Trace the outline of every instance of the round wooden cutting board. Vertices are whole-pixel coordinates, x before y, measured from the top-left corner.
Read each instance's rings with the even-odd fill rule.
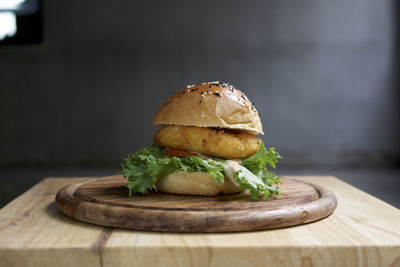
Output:
[[[137,194],[132,197],[128,196],[127,182],[121,175],[101,178],[73,184],[63,188],[57,193],[56,202],[58,209],[68,216],[78,220],[99,225],[139,230],[174,232],[227,232],[271,229],[297,225],[315,221],[328,216],[336,209],[337,199],[332,192],[313,184],[308,184],[292,179],[282,179],[281,190],[281,195],[271,197],[266,201],[257,201],[249,200],[249,193],[242,193],[212,197],[165,194],[160,192],[153,192],[146,194]]]

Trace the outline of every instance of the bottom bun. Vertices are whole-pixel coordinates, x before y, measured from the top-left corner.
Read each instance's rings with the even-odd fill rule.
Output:
[[[166,175],[158,180],[156,185],[158,190],[165,193],[179,194],[192,195],[213,196],[221,194],[231,194],[240,192],[240,189],[234,184],[228,178],[224,177],[224,183],[217,182],[206,172],[180,172],[176,173],[171,173]]]

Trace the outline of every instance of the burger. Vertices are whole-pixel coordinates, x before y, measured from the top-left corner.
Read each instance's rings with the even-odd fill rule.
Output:
[[[279,194],[280,177],[267,168],[274,168],[280,156],[273,147],[267,149],[262,140],[255,136],[263,133],[262,126],[259,115],[252,102],[239,90],[227,83],[216,81],[190,85],[174,94],[161,104],[154,117],[153,124],[162,127],[154,134],[154,144],[131,154],[122,160],[122,175],[129,181],[128,186],[130,196],[134,193],[146,193],[152,190],[157,190],[165,193],[176,194],[210,196],[248,192],[253,199],[266,199],[273,194]]]

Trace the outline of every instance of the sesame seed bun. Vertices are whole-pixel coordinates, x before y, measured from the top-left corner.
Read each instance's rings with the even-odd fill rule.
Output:
[[[241,91],[226,83],[222,83],[218,82],[209,82],[200,84],[190,85],[176,93],[166,100],[159,108],[153,120],[153,125],[175,125],[205,127],[214,127],[247,131],[252,134],[263,134],[262,126],[258,112],[250,101]]]

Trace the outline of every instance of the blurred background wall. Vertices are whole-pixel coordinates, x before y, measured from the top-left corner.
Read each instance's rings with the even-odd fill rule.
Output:
[[[152,119],[158,106],[170,95],[187,84],[217,80],[229,82],[245,92],[259,110],[266,135],[262,137],[267,146],[275,146],[284,157],[280,167],[305,167],[338,166],[381,167],[398,165],[400,157],[400,122],[398,15],[395,1],[356,0],[248,1],[48,1],[44,1],[43,42],[37,45],[9,45],[0,47],[0,167],[103,167],[118,168],[122,156],[152,143],[152,135],[156,129],[152,125]]]

